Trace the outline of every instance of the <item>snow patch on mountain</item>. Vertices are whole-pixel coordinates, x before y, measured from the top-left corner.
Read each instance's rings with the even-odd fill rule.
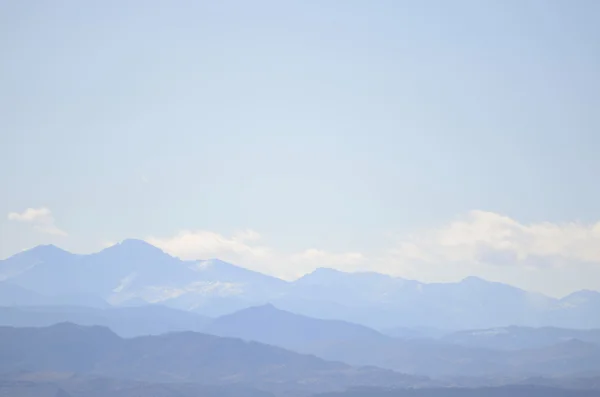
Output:
[[[120,280],[119,285],[113,289],[114,294],[115,293],[119,293],[124,291],[134,280],[137,276],[137,272],[133,272],[128,275]]]

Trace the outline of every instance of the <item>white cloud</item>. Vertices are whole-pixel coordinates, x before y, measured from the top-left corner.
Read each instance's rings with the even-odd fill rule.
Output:
[[[218,258],[269,274],[288,279],[292,279],[310,272],[318,267],[330,267],[345,271],[373,271],[430,282],[435,281],[456,281],[470,275],[474,275],[519,286],[553,295],[560,295],[581,288],[600,289],[600,223],[591,224],[571,223],[541,223],[525,224],[506,216],[491,212],[473,211],[445,225],[401,238],[387,251],[377,255],[368,255],[358,252],[345,252],[337,253],[311,248],[289,253],[279,252],[263,243],[259,233],[249,230],[237,233],[229,237],[210,231],[184,231],[172,237],[146,239],[151,243],[170,253],[186,259]]]
[[[183,231],[172,237],[163,239],[157,238],[147,238],[148,242],[168,252],[173,253],[180,257],[187,259],[201,259],[218,257],[220,255],[233,255],[241,257],[246,257],[263,258],[269,255],[270,249],[253,243],[260,239],[260,235],[252,230],[235,233],[232,237],[226,237],[218,233],[201,230],[196,231]]]
[[[474,263],[484,263],[492,265],[509,266],[526,265],[536,267],[556,267],[565,266],[574,261],[600,264],[600,223],[592,224],[570,223],[562,224],[548,223],[522,224],[508,217],[491,212],[473,211],[464,217],[438,229],[425,232],[406,241],[402,241],[393,253],[397,255],[429,262],[442,260],[450,262],[463,261]]]
[[[8,219],[14,221],[32,224],[35,230],[42,233],[60,236],[67,236],[66,232],[58,228],[55,224],[55,220],[50,210],[44,206],[40,208],[28,208],[24,211],[20,213],[16,212],[10,212],[8,215]]]
[[[217,258],[241,265],[254,270],[270,274],[286,279],[293,279],[308,273],[318,267],[325,266],[352,270],[365,259],[360,253],[333,253],[316,249],[308,249],[300,252],[289,254],[279,252],[261,243],[262,236],[252,229],[234,233],[230,238],[211,231],[199,230],[195,231],[183,231],[172,237],[164,238],[151,237],[145,240],[173,255],[189,260]]]
[[[401,238],[396,245],[374,263],[378,271],[430,281],[447,281],[459,279],[472,274],[490,279],[509,283],[555,295],[560,295],[576,289],[585,288],[600,289],[600,224],[565,223],[561,224],[548,222],[525,224],[503,215],[482,211],[472,211],[464,216],[444,226],[419,233],[408,238]]]
[[[38,209],[34,208],[29,208],[22,212],[23,213],[12,212],[8,214],[8,219],[17,221],[26,222],[33,222],[37,220],[43,219],[52,215],[49,209],[43,207]]]

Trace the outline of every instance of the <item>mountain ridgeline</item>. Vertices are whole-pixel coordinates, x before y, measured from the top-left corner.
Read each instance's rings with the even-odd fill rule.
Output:
[[[105,327],[61,323],[46,327],[0,327],[0,395],[45,397],[66,396],[194,396],[198,395],[249,396],[301,396],[329,392],[328,396],[438,396],[442,397],[482,395],[511,396],[596,396],[600,391],[600,345],[574,340],[545,348],[513,351],[496,351],[397,339],[342,322],[306,318],[269,307],[251,309],[217,320],[206,331],[235,334],[239,339],[194,332],[174,332],[158,335],[122,338]],[[275,340],[267,335],[263,340],[272,344],[254,342],[250,337],[257,328],[246,330],[247,323],[263,319],[268,320],[264,328],[283,329],[281,325],[289,321],[297,327],[288,338]],[[374,361],[389,369],[357,364],[353,366],[334,360],[336,354],[350,360]],[[303,351],[313,351],[320,356],[299,353],[275,346],[288,343]],[[349,338],[338,343],[329,339],[327,333],[337,331]],[[389,370],[398,369],[433,374],[435,378]],[[474,389],[486,394],[474,394]],[[307,329],[315,333],[304,334]]]
[[[91,255],[74,255],[54,246],[40,246],[13,256],[0,262],[0,306],[74,305],[104,308],[110,305],[131,306],[155,303],[178,309],[215,317],[250,307],[271,303],[279,308],[317,318],[344,320],[380,329],[399,327],[417,327],[447,330],[477,329],[510,326],[578,328],[600,328],[600,293],[592,291],[579,291],[559,300],[506,285],[471,277],[456,283],[425,283],[373,273],[348,273],[322,268],[293,282],[288,282],[239,267],[216,259],[191,261],[180,260],[143,241],[127,240]]]
[[[75,255],[53,246],[40,246],[0,262],[0,396],[23,397],[129,397],[147,395],[158,397],[227,396],[231,397],[380,396],[398,397],[527,396],[586,397],[600,394],[600,293],[582,290],[560,300],[472,277],[456,283],[429,284],[373,273],[348,273],[322,268],[291,283],[214,259],[183,262],[140,240],[127,240],[93,255]]]
[[[235,313],[212,319],[197,314],[155,305],[126,308],[99,309],[67,306],[49,306],[0,308],[0,326],[25,327],[44,327],[67,322],[87,326],[97,325],[109,328],[121,337],[132,337],[168,334],[190,331],[260,343],[356,366],[375,366],[414,375],[434,377],[463,377],[467,376],[492,377],[579,376],[583,374],[600,372],[600,330],[575,330],[571,329],[510,327],[482,330],[452,332],[437,338],[421,337],[399,338],[387,335],[364,326],[343,321],[318,319],[283,311],[270,304],[246,309]]]
[[[46,327],[26,328],[0,327],[0,373],[17,373],[25,371],[32,373],[76,373],[80,375],[127,379],[143,382],[184,382],[211,385],[237,385],[276,391],[291,390],[309,392],[328,390],[340,390],[359,385],[398,387],[428,383],[428,378],[404,375],[379,368],[355,368],[343,363],[327,361],[310,355],[304,355],[273,346],[231,338],[226,338],[193,332],[183,332],[123,339],[105,327],[94,326],[89,327],[66,323]]]

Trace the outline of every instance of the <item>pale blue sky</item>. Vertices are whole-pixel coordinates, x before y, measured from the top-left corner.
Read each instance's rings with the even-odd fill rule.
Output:
[[[168,238],[183,230],[206,230],[225,236],[246,228],[259,232],[265,245],[285,254],[309,249],[377,255],[391,248],[396,237],[439,228],[476,209],[512,218],[522,224],[580,222],[588,226],[600,220],[600,4],[595,0],[417,1],[11,1],[0,1],[0,182],[0,258],[40,243],[51,242],[77,252],[88,252],[127,237]],[[8,219],[8,213],[43,207],[50,209],[56,225],[69,236],[57,236],[31,229],[31,224]]]

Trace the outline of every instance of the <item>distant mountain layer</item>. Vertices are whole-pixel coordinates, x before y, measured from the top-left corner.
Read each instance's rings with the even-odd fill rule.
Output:
[[[479,376],[511,377],[573,375],[591,372],[600,374],[600,330],[585,331],[548,328],[531,329],[514,327],[503,329],[461,332],[448,335],[440,339],[403,339],[386,336],[366,327],[340,321],[316,319],[294,314],[277,309],[271,305],[248,309],[216,319],[205,330],[210,333],[265,343],[315,355],[325,359],[345,362],[354,365],[371,365],[407,373],[438,377]],[[497,342],[493,335],[501,335]]]
[[[465,346],[491,349],[508,350],[513,350],[539,348],[543,347],[575,340],[591,343],[600,346],[600,329],[592,329],[584,330],[549,327],[532,328],[511,326],[498,328],[460,331],[448,334],[440,339],[445,342]]]
[[[416,386],[428,383],[427,378],[406,376],[391,371],[374,368],[359,369],[340,363],[326,361],[310,355],[302,355],[276,347],[229,338],[224,338],[192,332],[188,332],[123,339],[104,327],[86,327],[65,323],[43,328],[24,328],[0,327],[0,373],[35,372],[68,372],[86,375],[127,379],[145,382],[188,382],[212,385],[236,385],[260,388],[266,390],[281,390],[286,389],[312,391],[342,390],[348,387],[359,386]]]
[[[269,304],[262,306],[245,309],[235,313],[217,318],[205,328],[205,332],[221,336],[234,337],[279,346],[296,351],[314,353],[320,346],[347,341],[362,343],[366,341],[388,339],[377,331],[363,326],[338,320],[326,320],[316,319],[280,310]]]
[[[46,306],[51,305],[69,305],[89,307],[102,308],[111,307],[108,303],[99,296],[87,293],[60,293],[56,295],[48,296],[32,291],[15,284],[0,281],[0,306],[31,306],[42,305]]]
[[[385,335],[364,326],[337,320],[323,320],[295,314],[267,305],[246,309],[213,320],[193,313],[153,305],[149,306],[106,309],[54,306],[0,308],[0,325],[24,327],[43,327],[67,321],[86,326],[97,325],[109,327],[119,335],[125,337],[160,334],[184,331],[198,331],[223,337],[233,337],[280,347],[301,353],[313,354],[324,359],[345,362],[357,366],[372,365],[407,373],[430,376],[500,376],[504,377],[574,375],[588,373],[600,373],[600,330],[584,330],[512,327],[451,333],[439,338],[396,338]]]
[[[157,335],[171,332],[192,331],[203,331],[211,320],[198,314],[169,308],[157,305],[146,305],[138,307],[124,307],[100,309],[76,306],[52,306],[0,307],[0,326],[27,327],[43,327],[66,322],[87,326],[104,326],[109,328],[120,336],[125,337],[131,337],[149,335]]]
[[[56,304],[105,307],[107,302],[113,305],[126,306],[157,303],[210,316],[219,316],[270,302],[283,309],[317,318],[344,320],[380,329],[395,327],[452,330],[489,328],[509,326],[552,326],[566,328],[600,328],[600,292],[580,291],[562,299],[556,299],[532,293],[507,285],[470,277],[458,283],[425,283],[373,273],[345,273],[329,269],[320,269],[291,283],[239,267],[216,259],[192,261],[180,260],[143,241],[126,240],[121,243],[89,255],[73,255],[54,246],[40,246],[0,262],[0,306]]]
[[[423,396],[470,396],[470,390],[478,390],[480,395],[515,396],[527,389],[532,393],[522,395],[595,396],[600,388],[600,378],[585,378],[583,374],[600,374],[600,346],[574,339],[542,348],[505,351],[466,347],[433,340],[405,340],[386,336],[364,327],[337,321],[313,319],[284,312],[269,306],[249,309],[217,320],[206,329],[242,337],[247,341],[192,332],[184,332],[124,339],[103,327],[90,327],[64,323],[49,327],[29,328],[0,327],[0,395],[36,397],[118,396],[129,397],[142,395],[183,397],[196,395],[249,396],[267,396],[266,392],[279,396],[306,396],[312,393],[362,388],[339,396],[366,395],[412,396],[415,391],[396,389],[401,388],[428,388]],[[321,357],[299,354],[277,347],[250,341],[257,336],[265,343],[295,346],[299,351],[312,352]],[[435,375],[445,380],[437,381],[421,376],[402,375],[402,371]],[[595,390],[596,394],[576,393],[575,390]],[[321,358],[355,363],[355,367]],[[522,383],[522,387],[489,387]],[[373,365],[401,371],[397,372],[377,368]],[[278,336],[279,331],[291,333],[283,337]],[[331,338],[336,332],[340,339]],[[537,394],[543,390],[551,394]]]

